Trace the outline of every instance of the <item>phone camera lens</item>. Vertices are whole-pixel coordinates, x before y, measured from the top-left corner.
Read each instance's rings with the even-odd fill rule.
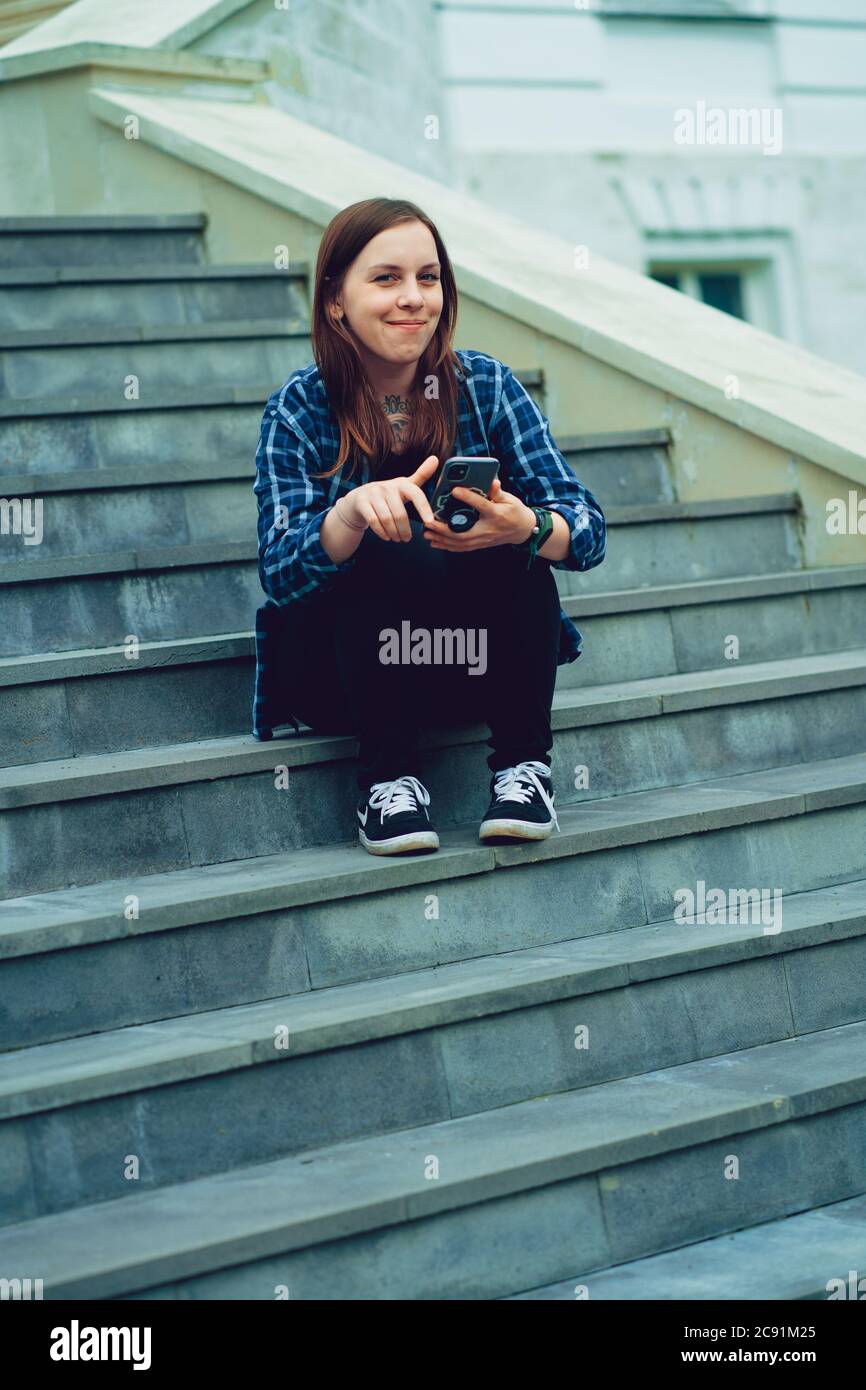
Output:
[[[455,481],[463,478],[466,476],[468,469],[468,465],[464,464],[455,464],[449,471],[449,479]]]

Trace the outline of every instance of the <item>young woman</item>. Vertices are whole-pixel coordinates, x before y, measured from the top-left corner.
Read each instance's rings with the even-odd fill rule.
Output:
[[[358,741],[358,832],[361,845],[374,855],[438,849],[428,792],[419,776],[419,742],[426,729],[484,722],[489,726],[489,807],[478,832],[483,841],[538,840],[558,827],[550,765],[552,700],[557,665],[581,654],[581,634],[561,609],[552,568],[586,570],[604,560],[606,528],[600,504],[576,479],[551,438],[547,420],[506,365],[486,354],[451,347],[458,309],[456,284],[445,246],[431,218],[410,202],[376,197],[343,209],[324,231],[318,255],[311,318],[315,364],[294,372],[266,403],[256,461],[260,581],[269,601],[258,613],[254,734],[268,738],[281,703],[317,733],[353,733]],[[453,494],[480,513],[473,527],[461,535],[433,515],[430,503],[441,464],[457,455],[496,457],[499,475],[486,498],[458,487]]]

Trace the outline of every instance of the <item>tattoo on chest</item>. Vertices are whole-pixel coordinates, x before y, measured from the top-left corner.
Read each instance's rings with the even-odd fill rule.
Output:
[[[411,418],[408,399],[396,394],[384,396],[382,402],[384,412],[390,423],[394,434],[395,448],[399,450],[406,443]]]

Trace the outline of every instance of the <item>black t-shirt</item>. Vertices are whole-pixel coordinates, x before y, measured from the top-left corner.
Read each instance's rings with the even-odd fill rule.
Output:
[[[389,479],[402,476],[411,476],[428,455],[425,453],[419,457],[419,448],[411,446],[401,453],[391,450],[385,460],[375,468],[366,481]]]

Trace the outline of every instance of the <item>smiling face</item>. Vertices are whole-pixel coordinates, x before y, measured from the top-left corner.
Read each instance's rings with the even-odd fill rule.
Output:
[[[430,230],[420,221],[413,220],[382,231],[369,241],[346,272],[341,292],[335,300],[337,311],[358,342],[362,357],[375,374],[382,368],[393,370],[417,363],[433,336],[443,308],[443,299],[436,245]]]

